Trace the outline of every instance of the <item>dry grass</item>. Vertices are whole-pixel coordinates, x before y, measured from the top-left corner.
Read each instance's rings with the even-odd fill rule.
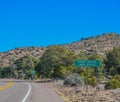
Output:
[[[65,87],[61,85],[52,83],[46,83],[46,84],[60,95],[65,101],[66,102],[120,102],[120,89],[112,90],[103,90],[96,92],[96,90],[91,88],[90,88],[88,92],[86,92],[84,88],[82,88],[77,92],[76,93],[75,87]]]

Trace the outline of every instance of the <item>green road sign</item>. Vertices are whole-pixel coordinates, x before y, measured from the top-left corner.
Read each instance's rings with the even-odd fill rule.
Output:
[[[79,67],[100,67],[100,60],[75,60],[74,62],[74,66]]]
[[[30,74],[33,75],[35,74],[35,71],[34,70],[30,70]]]

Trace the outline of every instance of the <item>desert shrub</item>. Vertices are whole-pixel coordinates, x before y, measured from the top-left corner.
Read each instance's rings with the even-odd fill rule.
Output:
[[[114,78],[120,81],[120,75],[116,75],[115,77],[114,75]]]
[[[78,74],[71,74],[71,75],[67,77],[64,81],[64,85],[76,86],[77,85],[83,85],[84,84],[84,80],[80,77],[79,76]]]
[[[93,76],[90,81],[90,85],[94,87],[96,86],[96,78],[97,77]]]
[[[120,81],[114,78],[112,78],[108,80],[105,86],[105,89],[113,89],[120,88]]]

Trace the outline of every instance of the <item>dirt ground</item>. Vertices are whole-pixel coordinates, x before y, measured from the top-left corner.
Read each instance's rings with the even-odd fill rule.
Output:
[[[62,83],[58,82],[50,82],[45,84],[47,85],[52,89],[58,93],[65,101],[66,102],[120,102],[120,89],[110,90],[101,90],[96,92],[96,89],[90,86],[89,87],[87,91],[86,92],[86,87],[79,87],[79,86],[76,88],[77,87],[63,86]]]

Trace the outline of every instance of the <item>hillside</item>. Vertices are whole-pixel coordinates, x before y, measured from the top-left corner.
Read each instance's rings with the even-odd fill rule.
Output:
[[[64,46],[71,50],[72,51],[73,51],[77,54],[81,53],[82,52],[89,54],[96,52],[97,53],[100,55],[104,56],[105,52],[114,48],[115,47],[119,47],[120,45],[120,35],[113,33],[107,33],[109,34],[104,34],[94,37],[87,38],[83,39],[80,41],[65,45]]]
[[[12,60],[16,60],[20,58],[26,56],[24,55],[29,55],[35,57],[36,58],[40,58],[44,52],[46,48],[45,46],[44,48],[42,47],[43,48],[39,47],[41,48],[35,47],[27,47],[23,48],[17,48],[13,50],[8,51],[3,53],[0,53],[0,65],[3,66],[8,66],[11,61]]]
[[[120,46],[120,35],[113,33],[107,33],[109,34],[104,34],[94,37],[86,38],[76,42],[69,44],[62,45],[60,46],[64,46],[68,49],[76,53],[77,54],[81,53],[82,52],[89,54],[96,52],[101,55],[104,56],[105,52],[114,48],[115,47],[116,47]],[[47,48],[48,47],[27,47],[23,48],[19,48],[12,50],[2,53],[0,53],[0,65],[3,66],[8,66],[12,58],[13,61],[14,60],[18,59],[26,55],[30,55],[35,57],[36,58],[40,58],[44,52]]]

